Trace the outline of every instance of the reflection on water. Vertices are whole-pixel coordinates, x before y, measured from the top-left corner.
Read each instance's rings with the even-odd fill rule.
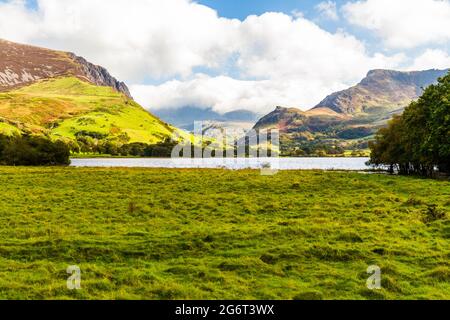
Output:
[[[268,166],[282,170],[305,170],[309,169],[332,170],[353,170],[357,171],[371,169],[365,164],[370,158],[254,158],[220,159],[216,158],[198,159],[186,159],[182,158],[170,159],[144,158],[92,158],[90,159],[72,159],[71,166],[78,167],[132,167],[155,168],[223,168],[236,170],[249,168],[254,169],[260,169]]]

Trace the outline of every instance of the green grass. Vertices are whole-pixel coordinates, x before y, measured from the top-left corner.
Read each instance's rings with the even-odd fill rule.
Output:
[[[76,134],[81,131],[94,132],[111,136],[127,133],[132,142],[157,143],[171,136],[176,129],[168,125],[144,110],[141,106],[109,87],[97,86],[82,81],[74,77],[64,77],[39,82],[17,90],[4,93],[0,93],[0,117],[13,121],[17,121],[30,131],[37,133],[46,133],[56,138],[60,137],[74,139]],[[4,132],[4,128],[0,125],[0,132]]]
[[[143,109],[135,103],[132,103],[124,109],[123,106],[110,107],[108,111],[101,109],[62,121],[56,129],[52,130],[52,135],[75,139],[75,133],[83,130],[86,131],[99,133],[109,135],[117,128],[122,132],[126,133],[130,138],[130,142],[143,142],[153,144],[163,141],[167,137],[171,137],[174,128],[164,124],[157,118],[149,116],[148,112]]]
[[[450,182],[354,173],[306,171],[281,172],[271,177],[260,175],[259,171],[125,169],[57,168],[20,168],[2,167],[0,171],[1,222],[0,237],[0,299],[305,299],[312,298],[335,299],[450,299],[450,222],[448,218],[450,207]],[[82,273],[82,290],[72,292],[66,288],[66,267],[78,264]],[[371,291],[366,288],[367,266],[376,264],[382,269],[382,290]],[[447,218],[426,224],[427,207],[435,203],[440,211],[447,211]]]

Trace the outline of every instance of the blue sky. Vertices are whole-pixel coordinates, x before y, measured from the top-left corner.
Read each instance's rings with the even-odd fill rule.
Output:
[[[329,32],[335,32],[340,29],[350,33],[361,39],[364,39],[368,49],[372,52],[379,50],[389,52],[390,50],[383,47],[379,40],[366,30],[348,24],[346,20],[341,18],[337,21],[332,21],[321,17],[317,9],[318,4],[327,1],[319,0],[198,0],[197,2],[210,7],[216,10],[221,17],[233,18],[241,20],[245,20],[249,15],[260,15],[266,12],[281,12],[290,15],[296,12],[300,12],[307,18],[313,21]],[[355,0],[335,0],[334,2],[340,15],[339,9],[347,3]]]
[[[236,18],[242,20],[248,16],[254,14],[259,15],[265,12],[275,11],[276,12],[283,12],[289,15],[292,11],[296,10],[304,12],[306,16],[311,16],[315,15],[315,11],[314,7],[321,1],[313,0],[261,0],[200,0],[199,2],[217,10],[220,15],[229,18]],[[339,1],[334,1],[338,4],[344,2],[341,0]]]
[[[114,76],[126,82],[139,102],[149,108],[177,108],[186,105],[194,105],[224,112],[241,109],[263,112],[271,111],[274,105],[294,106],[304,109],[313,106],[330,93],[357,84],[371,69],[422,70],[436,68],[442,69],[450,67],[450,0],[196,0],[110,0],[106,9],[104,0],[79,1],[75,0],[0,0],[0,38],[60,50],[74,52],[94,63],[106,67]]]
[[[296,12],[301,12],[306,17],[319,22],[321,26],[331,31],[335,31],[339,24],[323,19],[318,19],[318,13],[315,7],[322,1],[312,0],[232,0],[199,0],[197,2],[210,7],[216,10],[221,17],[234,18],[242,20],[251,15],[260,15],[269,12],[281,12],[290,15]],[[347,1],[338,0],[337,1],[333,1],[338,7]]]
[[[288,14],[295,10],[303,11],[307,15],[314,12],[314,7],[321,1],[314,0],[198,0],[197,2],[215,9],[222,17],[235,18],[242,20],[248,16],[254,14],[259,15],[265,12],[273,11],[278,12],[283,12]],[[30,8],[36,8],[36,0],[26,0]],[[338,5],[346,2],[341,0],[340,0],[335,1]],[[1,0],[4,2],[7,0]]]

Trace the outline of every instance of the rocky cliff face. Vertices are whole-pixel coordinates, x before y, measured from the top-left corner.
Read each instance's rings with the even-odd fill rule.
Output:
[[[108,86],[113,88],[117,91],[122,93],[131,98],[131,95],[129,90],[125,83],[119,81],[115,78],[111,76],[107,70],[103,67],[95,65],[87,61],[83,58],[76,55],[72,53],[68,53],[68,55],[74,62],[77,66],[77,70],[79,75],[86,78],[90,82],[96,85],[103,86]]]
[[[372,70],[367,75],[360,83],[355,86],[345,90],[331,94],[318,104],[315,108],[329,108],[339,113],[350,114],[369,113],[375,109],[394,110],[404,108],[413,100],[417,99],[422,93],[424,88],[436,82],[438,78],[444,76],[450,70],[430,70],[424,71],[404,72],[389,70]]]
[[[83,58],[71,53],[51,50],[33,46],[18,44],[0,39],[0,91],[7,91],[18,87],[25,86],[42,79],[46,79],[72,75],[96,85],[103,86],[109,86],[131,98],[129,90],[125,84],[112,77],[106,69],[88,62]]]

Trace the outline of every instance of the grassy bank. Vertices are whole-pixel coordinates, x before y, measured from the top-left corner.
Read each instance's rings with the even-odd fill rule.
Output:
[[[2,167],[0,171],[0,298],[39,299],[73,298],[82,299],[255,299],[408,299],[450,299],[450,221],[446,219],[429,219],[430,205],[437,205],[437,211],[450,212],[450,182],[352,173],[304,171],[282,172],[272,177],[262,176],[256,171],[123,169],[53,168],[20,168]],[[382,289],[374,292],[366,288],[367,266],[376,264],[382,269]],[[78,264],[82,273],[81,291],[71,291],[66,288],[66,267]]]

